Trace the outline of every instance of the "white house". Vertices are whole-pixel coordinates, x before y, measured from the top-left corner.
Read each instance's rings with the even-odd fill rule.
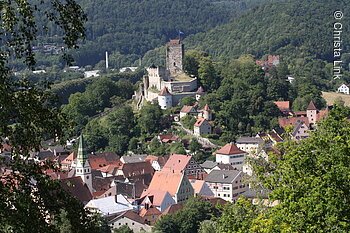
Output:
[[[195,124],[194,125],[194,135],[200,136],[201,135],[207,134],[211,134],[212,130],[212,127],[208,121],[204,118],[198,118]]]
[[[184,105],[180,111],[180,119],[188,115],[195,116],[198,114],[196,108],[195,110],[194,106],[192,106]]]
[[[236,144],[239,149],[246,152],[250,154],[255,154],[259,152],[264,146],[264,142],[261,138],[257,137],[241,137],[237,139]]]
[[[245,159],[246,153],[238,148],[234,143],[229,143],[220,149],[216,151],[216,161],[217,163],[230,164],[234,169],[238,170],[242,170],[242,167]]]
[[[208,185],[211,190],[214,194],[215,197],[221,198],[227,201],[233,202],[237,199],[240,194],[242,194],[248,190],[248,185],[244,184],[243,179],[243,172],[235,170],[214,170],[206,177],[205,181]]]
[[[151,232],[151,226],[147,225],[142,217],[130,210],[129,210],[117,216],[109,221],[108,224],[112,230],[117,229],[125,225],[129,227],[133,232]]]
[[[343,93],[349,95],[349,87],[347,85],[343,84],[338,88],[338,92],[341,93]]]

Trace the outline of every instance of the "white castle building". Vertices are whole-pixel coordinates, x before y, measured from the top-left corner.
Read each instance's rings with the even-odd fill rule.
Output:
[[[174,39],[167,43],[166,54],[166,68],[154,66],[147,68],[147,75],[144,75],[142,87],[142,96],[144,100],[153,102],[157,100],[162,109],[167,109],[178,104],[183,97],[189,96],[198,97],[197,91],[198,87],[197,78],[187,75],[183,70],[184,46],[180,39]]]

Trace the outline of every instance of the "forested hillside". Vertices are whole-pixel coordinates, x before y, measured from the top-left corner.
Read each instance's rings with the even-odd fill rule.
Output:
[[[336,10],[341,9],[345,12],[350,12],[350,5],[338,0],[330,1],[324,0],[312,1],[308,0],[294,1],[289,1],[267,4],[250,11],[245,15],[236,19],[232,22],[215,28],[209,32],[201,33],[191,36],[186,39],[186,45],[207,52],[212,56],[217,58],[228,59],[239,56],[242,54],[252,54],[259,58],[266,54],[281,54],[285,59],[294,58],[314,58],[329,61],[333,61],[333,24],[335,20],[332,13]],[[349,17],[344,17],[341,21],[343,28],[342,40],[345,51],[348,51],[350,44],[350,34],[348,34],[350,21]]]
[[[106,50],[112,55],[111,62],[112,67],[116,66],[114,60],[123,61],[122,67],[131,63],[136,60],[147,51],[160,46],[167,42],[169,38],[173,38],[178,36],[179,31],[184,32],[183,37],[200,32],[206,31],[216,26],[229,22],[233,17],[238,15],[250,8],[269,0],[226,0],[222,1],[204,0],[181,0],[177,1],[165,0],[150,0],[146,1],[134,0],[119,0],[109,1],[79,0],[78,2],[86,12],[88,20],[85,25],[86,29],[86,40],[73,55],[76,61],[77,65],[94,65],[104,58]],[[48,25],[48,33],[51,37],[40,38],[44,41],[49,41],[54,42],[55,35],[60,33],[54,25]]]

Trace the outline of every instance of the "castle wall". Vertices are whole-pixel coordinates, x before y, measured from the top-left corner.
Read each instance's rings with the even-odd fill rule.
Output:
[[[164,86],[168,88],[168,90],[172,93],[187,92],[196,91],[198,87],[197,83],[197,79],[196,78],[192,80],[184,82],[176,81],[169,82],[163,81],[162,84],[162,89]]]
[[[197,92],[184,92],[182,93],[176,93],[172,94],[172,102],[173,106],[175,106],[179,103],[181,99],[188,96],[193,97],[195,97],[196,93]]]

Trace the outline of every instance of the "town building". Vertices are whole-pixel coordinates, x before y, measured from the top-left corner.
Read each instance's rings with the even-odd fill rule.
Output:
[[[208,120],[204,118],[200,117],[199,117],[195,123],[194,126],[194,131],[193,129],[194,135],[199,136],[207,134],[211,134],[212,132],[212,127]]]
[[[136,233],[143,232],[151,232],[151,226],[147,225],[142,217],[138,215],[138,214],[131,210],[128,210],[115,217],[108,221],[108,224],[112,230],[117,229],[125,225],[125,226],[129,227],[132,231]]]
[[[214,170],[206,177],[205,181],[208,185],[211,190],[214,193],[214,197],[218,197],[223,199],[227,201],[234,202],[238,197],[240,195],[248,190],[248,186],[244,182],[243,175],[245,174],[241,171],[235,170]]]
[[[157,171],[154,175],[150,184],[147,190],[145,190],[142,196],[148,195],[148,193],[152,193],[156,191],[161,191],[168,192],[172,197],[176,203],[180,203],[184,202],[190,198],[194,196],[194,191],[186,175],[185,174],[174,170],[172,171],[166,169],[161,171]]]
[[[205,173],[201,166],[194,160],[192,156],[188,155],[176,154],[172,154],[167,161],[162,170],[163,171],[168,171],[172,172],[173,171],[182,173],[189,177],[193,177],[197,179],[202,179],[202,178]]]
[[[241,137],[237,139],[236,144],[239,149],[246,152],[250,154],[255,154],[261,151],[264,147],[264,142],[261,138],[255,137]]]
[[[234,169],[238,170],[242,170],[242,167],[247,153],[238,148],[234,143],[228,143],[223,147],[216,151],[216,161],[217,163],[230,164]]]

